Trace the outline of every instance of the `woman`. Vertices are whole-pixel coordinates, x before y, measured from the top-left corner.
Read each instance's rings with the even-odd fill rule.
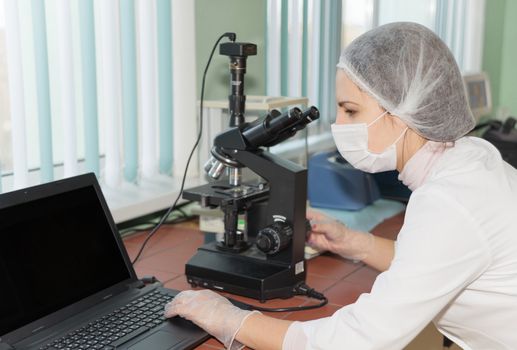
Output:
[[[474,127],[475,122],[469,110],[460,73],[451,53],[434,33],[422,26],[412,23],[393,23],[376,28],[359,37],[345,49],[340,58],[336,78],[337,116],[332,132],[339,152],[355,167],[370,173],[398,169],[401,179],[413,192],[408,204],[404,223],[396,242],[353,231],[315,212],[307,213],[313,224],[309,243],[318,248],[363,261],[383,272],[377,278],[370,293],[361,295],[355,304],[345,306],[330,317],[306,322],[293,322],[271,318],[256,312],[243,311],[231,305],[226,299],[211,291],[182,292],[167,307],[165,316],[179,315],[192,320],[232,349],[244,344],[259,349],[401,349],[432,320],[440,331],[464,349],[517,349],[517,223],[514,218],[517,212],[517,171],[501,159],[499,152],[485,140],[463,136]]]

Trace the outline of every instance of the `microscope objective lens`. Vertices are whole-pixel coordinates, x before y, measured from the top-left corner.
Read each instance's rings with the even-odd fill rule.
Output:
[[[216,160],[212,165],[208,173],[208,174],[211,178],[218,179],[221,175],[224,170],[225,166],[224,164]]]
[[[237,168],[227,168],[228,173],[229,177],[229,184],[232,186],[239,186],[241,182],[241,169]]]

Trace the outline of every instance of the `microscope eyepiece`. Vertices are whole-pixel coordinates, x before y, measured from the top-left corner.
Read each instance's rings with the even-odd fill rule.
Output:
[[[247,126],[241,133],[251,147],[256,148],[263,146],[268,147],[275,145],[294,135],[298,131],[303,129],[309,123],[319,118],[319,112],[317,108],[314,106],[303,112],[296,106],[283,114],[276,110],[271,111],[266,117],[257,120]]]
[[[318,109],[314,106],[311,106],[309,109],[302,113],[302,118],[305,122],[305,125],[315,120],[319,119],[320,114]]]

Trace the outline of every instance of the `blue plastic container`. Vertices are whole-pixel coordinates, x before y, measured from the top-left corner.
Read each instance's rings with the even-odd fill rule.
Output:
[[[325,152],[316,154],[309,159],[308,168],[308,197],[311,207],[316,207],[349,210],[359,210],[372,203],[376,200],[380,198],[380,192],[376,182],[371,174],[368,174],[354,168],[340,157],[339,153],[334,151],[330,152]]]

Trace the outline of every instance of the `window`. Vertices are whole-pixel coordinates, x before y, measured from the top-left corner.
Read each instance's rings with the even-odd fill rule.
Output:
[[[363,33],[369,30],[375,26],[374,5],[374,1],[372,0],[357,1],[349,0],[343,0],[342,27],[342,41],[341,46],[344,48],[354,39]]]
[[[194,51],[194,5],[190,2],[163,0],[89,0],[73,1],[41,0],[19,0],[0,2],[0,164],[1,170],[0,191],[6,191],[91,171],[98,175],[111,208],[140,200],[148,204],[137,214],[141,215],[166,207],[172,200],[163,198],[178,192],[172,176],[183,174],[187,156],[184,145],[193,145],[197,132],[197,125],[182,117],[185,113],[196,116],[196,87],[191,78],[195,73]],[[161,198],[152,202],[151,197],[137,192],[146,185]]]
[[[327,147],[333,147],[329,124],[335,119],[335,101],[334,74],[341,50],[359,35],[376,26],[397,21],[412,21],[422,24],[435,31],[450,48],[463,72],[480,72],[481,66],[484,8],[484,0],[474,0],[470,1],[464,0],[421,0],[417,1],[397,0],[302,0],[267,0],[267,61],[266,65],[267,95],[296,97],[300,96],[309,97],[309,103],[315,105],[320,109],[321,117],[317,124],[309,126],[309,145],[312,152]]]
[[[376,26],[397,21],[410,21],[419,23],[434,31],[449,47],[453,53],[459,66],[463,73],[480,71],[482,54],[484,23],[484,16],[485,0],[474,0],[470,1],[464,0],[420,0],[416,1],[396,0],[369,0],[363,1],[343,0],[343,9],[342,46],[346,47],[355,37]]]
[[[321,117],[320,124],[327,125],[333,120],[335,112],[334,99],[334,83],[335,65],[340,54],[341,30],[341,1],[295,0],[268,0],[267,25],[267,95],[274,96],[309,97],[309,104],[314,104],[320,109]]]
[[[266,95],[273,96],[308,97],[310,105],[315,105],[320,111],[320,120],[310,124],[307,129],[308,145],[311,151],[332,147],[332,137],[328,131],[335,116],[335,65],[340,54],[341,30],[341,1],[297,0],[267,0],[267,30]],[[301,132],[290,142],[286,142],[274,147],[274,152],[281,152],[298,147],[307,147]],[[289,152],[284,153],[289,157]]]
[[[12,172],[11,129],[11,122],[9,116],[10,115],[9,111],[8,84],[6,59],[7,61],[6,53],[5,38],[5,14],[3,6],[0,6],[0,172]]]

